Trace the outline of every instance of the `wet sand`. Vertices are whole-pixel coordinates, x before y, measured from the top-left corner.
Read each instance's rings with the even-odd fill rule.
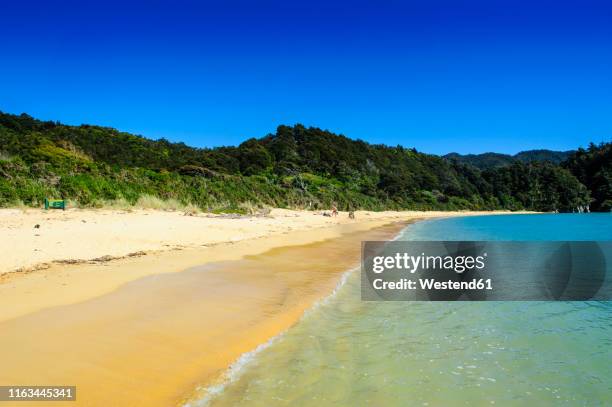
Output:
[[[214,263],[180,272],[143,276],[103,295],[67,305],[22,309],[18,307],[0,317],[0,359],[3,367],[0,371],[0,384],[48,384],[77,386],[77,402],[56,403],[52,405],[123,406],[171,406],[186,401],[199,385],[215,382],[229,365],[243,353],[251,350],[294,324],[307,308],[333,290],[343,272],[358,264],[362,240],[381,240],[391,238],[404,226],[406,222],[367,230],[356,227],[328,240],[299,245],[299,239],[285,241],[295,245],[276,248],[238,260]],[[132,259],[136,271],[142,264],[147,258]],[[30,403],[15,403],[22,407]]]

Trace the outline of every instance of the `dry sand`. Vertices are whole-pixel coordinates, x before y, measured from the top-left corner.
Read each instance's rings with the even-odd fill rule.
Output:
[[[0,229],[11,233],[0,255],[4,271],[67,258],[88,259],[106,255],[121,256],[137,251],[148,251],[147,255],[110,261],[73,264],[53,264],[48,268],[30,272],[6,273],[0,284],[0,384],[46,384],[77,385],[77,402],[66,405],[110,406],[173,406],[190,397],[197,386],[215,381],[232,361],[295,323],[306,309],[330,292],[343,272],[359,262],[360,241],[391,238],[409,221],[422,218],[469,214],[465,213],[407,212],[357,213],[357,221],[351,221],[345,212],[337,218],[328,218],[314,213],[277,210],[268,218],[247,218],[235,219],[181,216],[177,213],[145,211],[126,213],[105,211],[27,212],[2,213]],[[37,248],[44,252],[33,261],[26,256]],[[181,245],[182,250],[167,250]]]
[[[322,216],[319,212],[275,209],[267,216],[258,217],[252,216],[237,217],[205,214],[186,216],[181,212],[146,210],[120,211],[112,210],[40,210],[0,209],[0,234],[3,238],[3,244],[0,248],[0,274],[20,269],[27,271],[53,261],[68,261],[96,259],[104,256],[121,257],[131,253],[199,247],[226,242],[235,242],[284,233],[295,230],[307,230],[354,223],[345,212],[334,218]],[[437,212],[356,212],[357,223],[367,220],[387,220],[448,215]]]
[[[338,217],[330,218],[314,212],[275,209],[266,217],[249,217],[231,218],[211,215],[185,216],[181,212],[84,210],[48,211],[7,209],[0,211],[0,230],[5,242],[0,247],[0,321],[20,316],[48,307],[71,304],[108,293],[129,282],[149,275],[180,271],[205,263],[239,259],[247,255],[258,254],[276,247],[305,244],[337,237],[350,232],[368,230],[388,223],[436,217],[477,215],[483,212],[356,212],[356,220],[349,219],[347,213],[340,213]]]

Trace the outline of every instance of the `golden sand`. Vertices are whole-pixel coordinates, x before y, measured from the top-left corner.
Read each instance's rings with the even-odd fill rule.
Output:
[[[216,380],[227,367],[243,353],[252,349],[294,324],[308,307],[333,289],[342,273],[359,262],[361,240],[389,239],[403,227],[396,224],[369,230],[347,231],[337,238],[304,245],[277,248],[239,260],[197,267],[183,272],[147,276],[131,282],[110,293],[78,303],[44,309],[0,322],[0,359],[2,363],[0,384],[49,384],[77,386],[77,401],[65,405],[110,406],[174,406],[188,398],[197,386]]]
[[[313,212],[280,210],[274,210],[271,218],[243,218],[237,219],[185,217],[179,214],[154,211],[140,211],[129,213],[88,210],[69,211],[55,215],[59,211],[47,214],[16,211],[10,216],[0,210],[0,227],[5,243],[0,246],[0,321],[14,318],[49,307],[71,304],[109,293],[127,283],[146,276],[179,271],[205,263],[240,259],[246,255],[258,254],[275,247],[305,244],[341,236],[346,233],[366,230],[394,221],[405,221],[438,217],[479,215],[487,212],[358,212],[356,221],[349,219],[345,212],[336,218],[324,217]],[[15,265],[33,264],[27,253],[46,252],[40,259],[65,262],[47,264],[44,268],[33,271],[7,272]],[[143,255],[108,261],[85,261],[68,264],[64,260],[118,257],[136,251]],[[180,247],[172,246],[172,250],[162,249],[166,242],[183,242]],[[47,220],[36,230],[31,225],[44,215]],[[81,254],[66,258],[78,249],[84,250]],[[165,235],[166,228],[172,225],[174,232]],[[130,225],[122,230],[116,225]],[[84,218],[89,221],[82,227]]]
[[[164,251],[189,248],[200,248],[204,245],[212,245],[229,242],[233,243],[301,230],[313,230],[354,223],[345,211],[336,217],[324,217],[321,212],[274,209],[266,216],[247,216],[200,214],[196,216],[187,216],[181,211],[137,210],[128,211],[84,209],[56,210],[47,211],[34,209],[0,209],[0,234],[3,238],[3,243],[0,247],[0,274],[20,269],[45,268],[49,262],[60,261],[74,262],[109,257],[120,257],[139,252]],[[437,212],[396,212],[392,211],[376,212],[357,211],[357,222],[368,220],[399,220],[411,217],[424,217],[435,216]]]
[[[103,211],[69,211],[65,214],[45,214],[46,223],[31,231],[31,223],[43,215],[34,212],[0,213],[0,232],[11,231],[0,255],[0,385],[77,385],[77,402],[62,403],[71,406],[167,406],[179,404],[190,397],[198,386],[214,382],[234,360],[294,324],[314,302],[330,293],[344,271],[357,264],[362,240],[388,239],[410,221],[434,217],[484,214],[476,212],[410,212],[358,213],[357,221],[349,220],[346,213],[331,219],[312,212],[276,210],[270,218],[246,218],[234,219],[185,217],[185,221],[176,221],[180,215],[154,212],[122,213]],[[82,260],[105,255],[120,256],[143,249],[147,254],[110,261],[84,262],[75,264],[53,263],[46,269],[30,272],[6,273],[14,265],[37,264],[20,260],[24,256],[41,248],[48,251],[41,259],[62,260],[69,252],[66,241],[83,249]],[[164,227],[174,224],[174,232],[167,236]],[[158,249],[170,242],[173,250]],[[49,236],[55,236],[62,244],[52,243]],[[81,218],[86,216],[88,226],[85,230]],[[18,402],[20,406],[41,404]]]

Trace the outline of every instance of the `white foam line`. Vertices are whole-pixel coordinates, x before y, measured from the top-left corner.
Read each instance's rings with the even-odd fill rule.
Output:
[[[205,393],[202,398],[188,402],[182,407],[202,407],[206,406],[216,397],[223,393],[226,387],[240,378],[246,366],[261,352],[269,347],[285,335],[287,331],[285,330],[261,344],[254,349],[244,353],[235,361],[230,365],[223,375],[220,383],[197,389],[196,393]],[[327,296],[315,302],[309,309],[305,310],[297,323],[301,321],[322,305],[327,304],[339,291],[346,283],[350,274],[360,267],[355,267],[343,273],[338,283],[332,292]]]
[[[240,378],[246,366],[253,361],[257,354],[268,348],[285,335],[287,331],[287,329],[274,336],[267,341],[259,345],[254,349],[243,354],[227,368],[222,377],[220,383],[197,388],[195,392],[205,394],[199,399],[184,403],[183,407],[205,407],[216,397],[223,393],[226,387]],[[305,310],[297,322],[298,323],[311,314],[321,306],[326,304],[337,295],[339,291],[346,283],[350,275],[362,266],[356,266],[344,272],[341,277],[338,283],[330,294],[321,299],[316,301],[309,309]],[[402,236],[403,228],[391,241],[397,240]]]
[[[204,388],[198,388],[196,392],[203,392],[204,396],[201,398],[184,404],[184,407],[202,407],[207,405],[214,398],[221,394],[227,386],[239,378],[245,366],[254,359],[256,355],[273,344],[278,339],[285,334],[285,330],[264,343],[257,346],[254,350],[243,353],[237,360],[230,365],[223,375],[221,382]]]

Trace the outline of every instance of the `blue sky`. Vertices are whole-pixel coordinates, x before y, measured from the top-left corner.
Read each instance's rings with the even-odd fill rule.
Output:
[[[412,147],[431,153],[494,151],[512,153],[531,148],[569,149],[612,138],[612,3],[603,1],[371,1],[324,2],[314,1],[174,1],[120,2],[52,1],[37,2],[0,0],[2,20],[0,27],[0,110],[13,113],[26,112],[36,117],[72,124],[99,124],[156,138],[164,137],[196,146],[231,145],[275,131],[278,124],[304,123],[372,142]]]

